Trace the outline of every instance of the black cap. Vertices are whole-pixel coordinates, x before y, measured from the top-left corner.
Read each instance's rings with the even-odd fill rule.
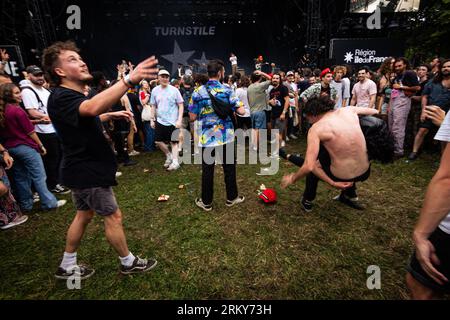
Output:
[[[33,66],[30,66],[26,68],[26,72],[29,74],[35,75],[35,76],[44,74],[44,71],[43,73],[42,69],[35,65],[31,65]]]

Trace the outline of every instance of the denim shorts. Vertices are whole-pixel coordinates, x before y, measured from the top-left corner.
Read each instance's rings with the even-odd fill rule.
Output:
[[[265,111],[258,111],[251,114],[252,128],[255,129],[266,129],[267,127],[266,115]]]

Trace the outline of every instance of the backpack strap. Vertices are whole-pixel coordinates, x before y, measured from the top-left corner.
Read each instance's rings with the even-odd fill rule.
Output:
[[[21,86],[21,91],[25,90],[26,89],[31,90],[34,94],[37,100],[39,105],[38,107],[38,111],[44,114],[48,114],[47,113],[44,109],[44,105],[42,101],[37,93],[32,87],[28,86],[23,86],[22,88]]]

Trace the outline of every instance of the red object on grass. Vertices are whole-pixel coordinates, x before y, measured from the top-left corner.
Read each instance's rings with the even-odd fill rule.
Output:
[[[271,204],[276,202],[277,200],[277,194],[275,190],[271,189],[265,189],[259,196],[259,198],[263,200],[266,203]]]

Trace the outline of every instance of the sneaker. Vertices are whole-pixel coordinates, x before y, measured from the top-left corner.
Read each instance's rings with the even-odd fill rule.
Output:
[[[288,142],[290,141],[289,137],[287,135],[285,141]]]
[[[115,178],[116,177],[117,178],[122,176],[123,175],[122,172],[116,172]]]
[[[123,165],[124,167],[133,166],[138,164],[138,162],[133,160],[129,160],[123,163]]]
[[[59,194],[62,195],[67,194],[71,192],[71,190],[62,186],[59,184],[57,184],[55,188],[52,190],[50,191],[55,194]]]
[[[140,152],[134,150],[128,154],[130,155],[128,156],[135,156],[140,155]]]
[[[58,269],[56,273],[55,274],[55,278],[63,280],[68,280],[68,279],[73,277],[78,276],[80,280],[84,280],[92,276],[95,272],[95,270],[86,266],[82,265],[77,265],[66,270],[60,267]]]
[[[285,149],[283,148],[279,150],[279,156],[286,160],[288,160],[288,155]]]
[[[121,268],[120,272],[125,275],[127,275],[137,273],[142,273],[148,271],[152,269],[157,265],[157,261],[154,259],[142,259],[138,257],[136,257],[132,265],[128,267],[121,264]]]
[[[306,200],[303,198],[302,197],[301,203],[302,209],[307,212],[311,212],[313,208],[313,203],[310,201]]]
[[[281,148],[284,148],[286,145],[286,141],[283,140],[281,143]]]
[[[290,138],[294,140],[297,140],[298,138],[296,135],[292,134],[288,136],[290,137]]]
[[[357,197],[349,197],[347,196],[348,199],[354,202],[359,201],[359,197],[355,196]],[[337,195],[337,196],[332,199],[335,200],[339,201],[340,195]]]
[[[180,165],[178,163],[172,162],[168,168],[167,167],[167,171],[175,171],[179,169],[180,167]]]
[[[67,201],[68,200],[59,200],[58,199],[56,208],[59,208],[65,205],[66,205]]]
[[[197,198],[195,201],[195,203],[197,206],[205,211],[209,212],[210,211],[213,209],[212,206],[213,205],[205,205],[202,200],[202,199]]]
[[[359,210],[363,210],[365,209],[362,205],[357,202],[359,201],[353,201],[346,197],[347,196],[342,195],[341,194],[337,200],[344,204],[354,209]]]
[[[238,204],[243,203],[245,201],[245,197],[243,196],[238,196],[237,198],[231,201],[229,200],[226,201],[226,205],[227,207],[231,207]]]
[[[170,157],[171,158],[167,158],[164,165],[164,168],[167,168],[165,169],[169,168],[169,167],[172,163],[172,158]]]
[[[418,158],[418,154],[415,152],[410,152],[412,153],[408,156],[408,160],[410,161],[414,161]]]
[[[1,226],[0,229],[2,230],[6,230],[22,224],[26,222],[28,220],[28,216],[26,215],[24,215],[20,217],[15,219],[15,220],[4,226]]]

